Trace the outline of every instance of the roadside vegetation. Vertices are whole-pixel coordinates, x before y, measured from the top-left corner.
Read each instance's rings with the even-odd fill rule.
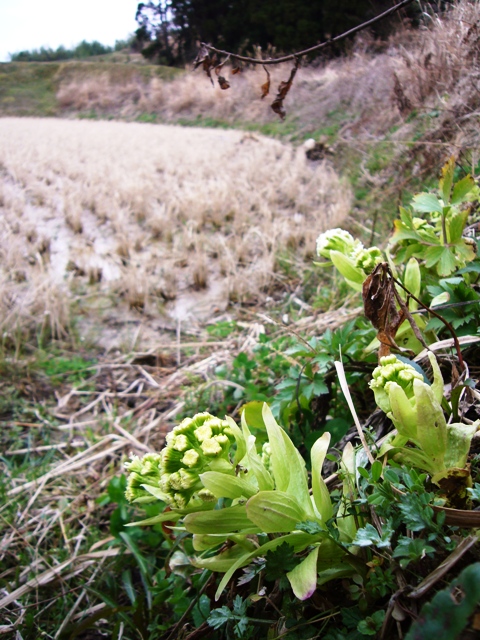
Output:
[[[282,123],[260,96],[265,72],[246,69],[232,77],[229,91],[213,88],[201,71],[185,73],[131,61],[12,63],[0,66],[1,381],[0,632],[34,640],[39,637],[92,639],[303,638],[474,638],[479,628],[478,506],[480,495],[478,448],[478,259],[474,252],[478,237],[478,2],[462,2],[418,33],[404,29],[383,45],[363,34],[346,57],[299,70],[285,104],[287,115]],[[379,308],[363,310],[360,291],[365,278],[371,286],[367,300],[381,294]],[[272,88],[288,76],[289,70],[272,71]],[[365,435],[361,444],[353,419],[360,421]],[[378,348],[387,358],[378,368]],[[344,397],[350,393],[355,419]],[[397,327],[400,310],[408,319]]]

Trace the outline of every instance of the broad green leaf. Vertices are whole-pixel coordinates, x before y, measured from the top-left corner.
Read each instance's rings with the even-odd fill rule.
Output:
[[[443,245],[438,245],[440,246],[428,247],[425,251],[424,255],[425,259],[425,266],[428,268],[435,266],[440,259],[445,248]]]
[[[475,185],[474,179],[469,175],[466,176],[454,185],[451,201],[451,204],[454,205],[459,204],[464,201],[465,197],[472,189]]]
[[[318,438],[311,449],[312,480],[312,492],[315,505],[318,512],[323,522],[325,523],[333,516],[333,508],[329,491],[322,477],[322,469],[325,458],[330,442],[331,434],[327,432]]]
[[[439,471],[444,468],[444,459],[447,447],[447,432],[445,419],[440,404],[436,401],[435,396],[430,386],[418,380],[414,380],[413,385],[416,404],[417,421],[417,441],[424,453],[428,455],[433,466]]]
[[[296,530],[296,524],[307,519],[306,514],[297,501],[292,496],[287,493],[276,490],[274,491],[263,491],[258,493],[247,501],[246,510],[249,519],[265,533],[277,533],[290,532]]]
[[[456,243],[461,240],[462,236],[469,213],[467,209],[466,211],[456,213],[447,219],[448,239],[450,243]]]
[[[255,533],[259,531],[258,529],[247,516],[245,505],[237,505],[221,509],[217,509],[210,511],[193,513],[186,516],[184,520],[184,525],[187,531],[191,533],[208,534],[210,533],[223,534],[233,533],[239,531],[247,533]]]
[[[238,426],[231,417],[227,416],[226,419],[233,434],[234,435],[237,447],[233,462],[236,465],[242,460],[246,453],[246,447],[245,438],[242,432]]]
[[[241,409],[242,417],[244,414],[247,424],[251,426],[258,429],[265,429],[265,425],[263,419],[262,412],[264,403],[259,401],[251,401],[243,406]]]
[[[445,456],[445,466],[448,468],[453,467],[464,468],[467,462],[467,458],[469,453],[472,439],[478,428],[479,420],[471,425],[460,423],[454,423],[447,425],[447,446]]]
[[[320,586],[332,580],[338,579],[344,577],[349,577],[357,573],[358,569],[353,567],[349,564],[345,562],[339,563],[330,568],[320,571],[317,576],[317,585]]]
[[[271,451],[271,463],[276,489],[290,494],[304,510],[306,517],[301,519],[314,519],[313,511],[308,488],[305,462],[287,434],[276,422],[268,405],[264,403],[263,416],[267,430]]]
[[[452,249],[448,247],[445,247],[437,266],[437,271],[440,276],[447,276],[451,274],[456,269],[457,265],[455,255]]]
[[[408,262],[405,270],[404,279],[404,283],[409,292],[418,298],[420,294],[421,286],[421,275],[419,262],[413,256]]]
[[[412,201],[412,207],[415,211],[423,213],[429,213],[434,212],[443,213],[443,206],[438,197],[433,194],[427,193],[421,193],[415,195]]]
[[[415,441],[417,437],[417,413],[410,403],[402,387],[394,382],[390,382],[388,395],[390,404],[392,419],[400,435],[406,437]]]
[[[207,550],[217,546],[223,543],[230,538],[225,534],[193,534],[192,539],[193,546],[194,550],[198,552]]]
[[[331,251],[330,257],[334,265],[345,279],[357,284],[363,284],[365,277],[363,270],[355,266],[355,263],[348,257],[338,251]]]
[[[233,565],[238,564],[238,569],[250,562],[249,557],[252,551],[246,552],[245,548],[239,545],[235,545],[214,556],[203,558],[198,556],[191,559],[191,564],[198,568],[207,569],[214,572],[226,573]]]
[[[320,547],[316,546],[301,563],[297,565],[294,569],[286,574],[295,595],[299,600],[305,600],[315,593],[317,581],[317,560]]]
[[[183,515],[179,513],[174,511],[168,511],[146,519],[136,522],[128,523],[124,526],[130,527],[139,526],[150,526],[158,524],[165,522],[177,522]]]
[[[443,399],[444,383],[443,379],[437,360],[435,356],[432,352],[429,352],[428,355],[430,363],[432,367],[433,375],[433,381],[431,387],[432,392],[437,403],[441,404]]]
[[[442,168],[442,176],[439,183],[443,199],[445,204],[448,204],[450,201],[450,197],[454,174],[455,160],[452,155]]]
[[[269,472],[265,467],[256,449],[255,438],[250,432],[243,413],[241,417],[242,428],[246,443],[247,449],[247,453],[248,467],[255,476],[258,484],[259,490],[272,490],[274,487],[274,482]]]
[[[148,576],[150,572],[149,569],[149,565],[147,560],[142,554],[135,541],[131,537],[128,533],[124,532],[118,533],[125,543],[127,547],[135,558],[141,573],[145,576]]]
[[[433,307],[444,304],[448,302],[450,298],[450,293],[446,291],[445,291],[433,298],[430,303],[430,307],[434,308]]]
[[[242,497],[248,498],[254,495],[258,490],[256,486],[244,478],[236,476],[230,476],[223,473],[212,471],[207,471],[199,476],[205,488],[212,492],[216,498],[227,498],[236,499]]]
[[[298,552],[302,551],[311,545],[319,541],[321,534],[313,536],[302,532],[295,532],[271,540],[249,554],[240,558],[227,572],[222,579],[217,589],[214,600],[218,600],[229,581],[237,569],[247,564],[256,557],[263,556],[269,551],[273,550],[285,542],[293,547],[294,551]]]

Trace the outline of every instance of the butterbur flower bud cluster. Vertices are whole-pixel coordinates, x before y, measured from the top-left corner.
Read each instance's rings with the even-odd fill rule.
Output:
[[[397,384],[402,388],[409,400],[414,399],[414,380],[417,379],[423,382],[423,375],[412,366],[399,360],[395,355],[384,356],[380,360],[380,365],[376,367],[372,374],[372,379],[370,382],[370,388],[374,391],[376,403],[385,413],[389,413],[391,410],[389,395],[392,383]]]
[[[147,496],[152,499],[159,498],[176,508],[185,508],[193,497],[206,502],[213,500],[212,494],[202,485],[199,475],[208,470],[231,471],[232,466],[229,460],[230,448],[235,439],[228,423],[205,412],[184,420],[167,435],[165,448],[158,454],[147,454],[141,460],[135,457],[125,466],[130,472],[127,487],[126,496],[129,501],[146,501]]]
[[[383,253],[377,247],[365,248],[358,239],[354,239],[348,231],[338,228],[324,232],[317,239],[317,254],[322,257],[327,258],[338,270],[350,286],[358,291],[362,291],[362,286],[367,277],[371,274],[377,265],[384,261]],[[316,263],[320,266],[330,264],[328,263]]]
[[[330,251],[338,251],[346,255],[350,255],[357,247],[361,246],[360,241],[354,239],[352,235],[347,231],[340,228],[335,228],[327,231],[318,236],[316,244],[317,254],[322,257],[330,259]]]
[[[141,459],[136,456],[132,456],[131,460],[125,463],[125,468],[129,471],[129,475],[125,495],[127,499],[131,502],[135,500],[138,502],[151,502],[155,500],[152,494],[147,491],[144,487],[145,485],[158,488],[161,476],[161,458],[160,454],[152,453],[148,453]]]
[[[375,268],[379,264],[384,261],[381,250],[376,247],[365,248],[361,243],[354,249],[351,255],[356,267],[362,269],[366,274],[370,274]]]

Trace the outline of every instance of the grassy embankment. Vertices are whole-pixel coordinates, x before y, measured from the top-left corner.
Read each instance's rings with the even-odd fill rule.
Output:
[[[246,399],[263,399],[292,363],[274,341],[288,331],[282,324],[270,325],[263,314],[267,297],[268,312],[279,324],[282,318],[296,331],[319,333],[340,323],[351,311],[333,311],[343,304],[346,288],[327,290],[310,263],[316,232],[315,211],[331,184],[344,217],[349,192],[333,173],[311,175],[300,161],[292,176],[291,151],[278,143],[260,155],[248,174],[251,157],[240,150],[259,141],[239,134],[229,154],[240,164],[199,156],[187,177],[194,194],[187,202],[178,196],[175,169],[181,162],[155,157],[152,169],[152,138],[146,128],[143,157],[134,157],[134,141],[121,166],[118,148],[93,176],[95,145],[85,133],[83,142],[50,143],[19,146],[0,164],[2,220],[10,225],[2,251],[3,320],[1,365],[2,475],[1,537],[2,589],[15,596],[0,611],[1,623],[21,630],[23,638],[38,638],[41,631],[55,637],[90,614],[122,620],[114,606],[125,605],[140,581],[135,543],[140,538],[146,559],[159,540],[147,540],[136,530],[128,540],[119,536],[122,522],[133,516],[122,502],[120,488],[109,481],[120,474],[121,462],[130,451],[156,450],[177,416],[208,408],[232,412]],[[373,53],[364,41],[351,58],[300,71],[286,103],[288,116],[282,124],[258,96],[264,72],[245,72],[241,78],[233,77],[231,91],[214,90],[199,70],[194,74],[129,63],[90,62],[1,64],[0,69],[0,114],[4,116],[58,116],[238,128],[300,143],[311,136],[321,141],[318,152],[352,184],[353,207],[343,223],[358,236],[381,243],[399,204],[421,185],[429,184],[448,155],[453,152],[465,168],[476,170],[478,159],[477,93],[470,79],[478,72],[474,35],[469,31],[472,15],[448,22],[434,21],[427,32],[399,34],[382,53]],[[178,282],[169,269],[155,273],[161,260],[178,260],[188,286],[202,290],[223,223],[225,198],[238,212],[231,221],[233,234],[225,234],[227,267],[233,282],[239,269],[250,274],[237,282],[256,285],[253,291],[232,288],[228,310],[219,312],[212,323],[188,334],[188,327],[157,322],[156,331],[164,330],[155,348],[146,353],[138,339],[153,314],[175,294]],[[44,279],[53,250],[43,232],[22,217],[29,206],[60,216],[61,232],[76,252],[69,266],[70,299],[57,284]],[[134,327],[117,351],[106,355],[81,338],[87,313],[109,314],[110,332],[126,325]],[[98,265],[88,264],[88,247],[105,236],[111,239],[111,261],[124,275],[115,291],[100,291]],[[281,206],[284,220],[299,213],[307,218],[308,233],[267,227],[249,237],[244,229],[254,227],[260,212],[274,213]],[[183,208],[189,214],[175,222],[154,209],[163,203],[176,213]],[[69,159],[63,170],[57,150],[66,145]],[[142,249],[153,240],[158,243],[158,256]],[[276,70],[272,88],[289,70]],[[197,207],[194,229],[188,223],[192,207]],[[245,354],[232,371],[232,361],[239,352]],[[267,345],[254,352],[265,331]],[[305,196],[306,214],[295,206]],[[258,255],[269,258],[260,272]],[[264,240],[274,234],[278,248]],[[134,168],[130,185],[123,176]],[[177,600],[184,606],[180,582]],[[236,245],[240,234],[245,249]]]

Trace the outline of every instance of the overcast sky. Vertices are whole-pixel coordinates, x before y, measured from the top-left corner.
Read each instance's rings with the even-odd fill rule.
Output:
[[[60,44],[69,48],[83,40],[91,41],[96,40],[106,45],[113,45],[117,39],[123,39],[136,29],[135,14],[139,0],[0,0],[0,61],[9,61],[8,54],[27,49],[46,47],[57,48]]]

